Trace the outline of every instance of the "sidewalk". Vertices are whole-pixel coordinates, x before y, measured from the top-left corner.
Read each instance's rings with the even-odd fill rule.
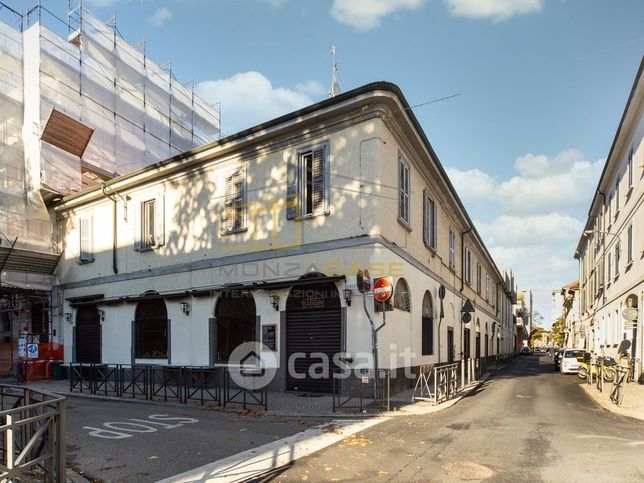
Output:
[[[624,397],[622,405],[618,406],[610,400],[610,396],[613,386],[612,384],[605,384],[604,391],[600,393],[594,384],[592,386],[585,382],[580,385],[587,395],[603,408],[620,415],[626,416],[644,421],[644,385],[635,383],[629,383],[625,386],[624,393]]]

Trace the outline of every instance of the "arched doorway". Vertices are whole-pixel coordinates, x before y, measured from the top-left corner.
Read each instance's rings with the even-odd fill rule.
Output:
[[[161,298],[151,298],[153,299],[140,301],[137,305],[135,315],[135,335],[134,339],[135,351],[135,359],[169,359],[168,343],[169,323],[165,301]]]
[[[253,296],[246,292],[233,291],[222,293],[217,301],[215,309],[215,339],[213,343],[214,357],[214,362],[227,362],[233,350],[243,343],[258,340],[258,327],[256,313],[256,307]]]
[[[286,303],[287,320],[286,324],[287,370],[287,390],[310,392],[330,393],[333,389],[332,373],[337,367],[333,362],[334,355],[342,351],[342,316],[339,292],[334,283],[322,281],[318,284],[292,288]],[[320,274],[311,274],[304,277],[324,277]]]
[[[422,324],[421,328],[422,332],[421,337],[421,341],[422,355],[433,355],[434,337],[433,303],[432,297],[430,292],[426,291],[423,298],[422,309]]]
[[[79,363],[101,363],[101,327],[98,309],[96,305],[84,305],[79,307],[76,315],[75,338],[75,361]]]

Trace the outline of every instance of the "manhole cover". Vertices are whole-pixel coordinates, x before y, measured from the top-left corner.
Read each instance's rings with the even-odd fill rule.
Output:
[[[482,465],[472,462],[458,462],[456,463],[448,463],[441,466],[441,469],[447,474],[458,478],[462,480],[482,480],[491,477],[494,473],[492,470]]]

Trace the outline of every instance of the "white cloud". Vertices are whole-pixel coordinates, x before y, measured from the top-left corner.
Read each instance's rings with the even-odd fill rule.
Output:
[[[578,219],[567,214],[551,213],[528,216],[509,215],[503,214],[494,219],[491,223],[478,223],[477,228],[486,242],[501,247],[522,247],[549,244],[573,243],[578,239],[583,228],[583,223]]]
[[[446,170],[457,191],[465,203],[469,204],[483,201],[499,205],[504,213],[515,214],[530,214],[547,213],[555,211],[568,211],[585,207],[589,201],[589,193],[593,193],[605,160],[587,161],[579,150],[569,149],[554,156],[527,154],[518,158],[514,166],[520,175],[501,182],[490,175],[477,169],[462,171],[451,167]]]
[[[148,19],[153,25],[161,27],[165,25],[167,21],[171,19],[172,13],[169,8],[164,6],[156,10],[152,16]]]
[[[321,96],[327,93],[327,88],[323,85],[317,81],[309,80],[309,81],[302,83],[296,85],[295,90],[299,92],[313,96]]]
[[[334,0],[333,4],[331,8],[331,13],[336,20],[342,23],[347,24],[359,30],[364,31],[374,28],[380,25],[381,18],[385,16],[401,10],[413,10],[418,8],[423,4],[425,0]]]
[[[316,83],[310,81],[299,85],[304,87],[292,89],[281,87],[274,87],[269,79],[259,72],[251,71],[236,74],[226,79],[210,80],[199,83],[196,88],[198,94],[210,103],[221,101],[222,109],[222,121],[226,132],[234,132],[274,118],[313,103],[312,94]]]
[[[462,200],[465,202],[469,201],[473,202],[490,200],[494,199],[497,183],[492,176],[477,169],[473,169],[465,171],[461,171],[447,166],[446,171],[448,176]]]
[[[91,6],[102,8],[103,7],[107,7],[111,6],[115,4],[117,0],[86,0],[87,3]]]
[[[481,18],[491,18],[495,21],[503,21],[515,15],[533,13],[541,11],[543,7],[542,0],[443,0],[452,15],[478,19]]]

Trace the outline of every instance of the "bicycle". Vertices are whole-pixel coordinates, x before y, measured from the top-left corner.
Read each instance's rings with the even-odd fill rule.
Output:
[[[603,381],[610,382],[614,381],[616,373],[615,366],[617,366],[617,362],[611,357],[598,357],[596,364],[581,362],[578,373],[578,377],[583,380],[588,377],[588,366],[590,365],[592,377],[597,377],[597,364],[598,364],[602,364]]]

